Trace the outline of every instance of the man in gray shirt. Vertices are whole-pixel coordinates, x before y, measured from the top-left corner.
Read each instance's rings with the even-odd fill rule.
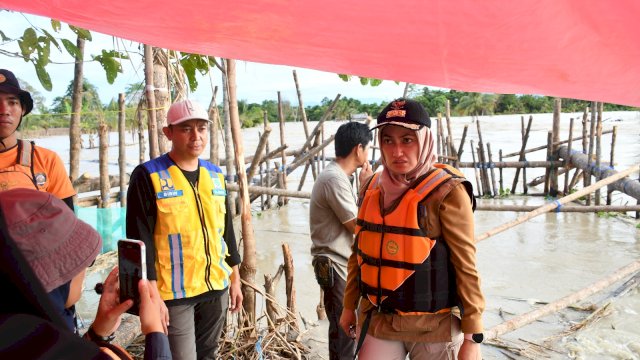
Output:
[[[339,126],[335,136],[335,160],[328,165],[318,177],[312,190],[310,204],[310,233],[312,242],[311,253],[317,280],[324,292],[323,300],[329,323],[329,354],[331,360],[354,359],[355,343],[339,326],[347,274],[347,262],[352,252],[357,213],[356,196],[350,180],[356,169],[362,167],[359,177],[360,183],[369,178],[372,174],[368,159],[368,150],[372,137],[368,125],[356,122],[350,122]]]

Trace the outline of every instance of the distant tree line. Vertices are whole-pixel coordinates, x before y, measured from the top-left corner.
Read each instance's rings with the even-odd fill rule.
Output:
[[[553,97],[533,95],[488,94],[447,90],[436,90],[423,87],[418,89],[412,87],[408,97],[420,102],[427,110],[430,115],[435,117],[439,113],[445,114],[447,100],[449,100],[452,116],[548,113],[553,111]],[[22,129],[55,128],[68,126],[71,107],[72,82],[70,83],[64,95],[55,98],[51,107],[45,106],[43,96],[32,87],[21,81],[32,94],[35,104],[35,114],[27,117]],[[100,101],[97,88],[85,79],[83,88],[82,127],[83,131],[92,132],[102,120],[113,129],[117,127],[118,109],[117,101],[113,98],[106,106]],[[269,122],[278,122],[278,102],[274,100],[265,100],[260,103],[250,103],[245,100],[239,100],[238,105],[242,127],[251,127],[263,124],[265,111]],[[345,97],[339,99],[330,118],[340,120],[350,119],[355,115],[367,114],[375,118],[387,102],[373,103],[364,103],[359,100]],[[130,84],[125,91],[127,128],[135,127],[135,113],[142,94],[142,84]],[[319,104],[304,107],[308,121],[318,121],[325,115],[333,100],[326,97]],[[282,100],[282,110],[285,122],[301,121],[302,117],[298,106],[287,100]],[[588,101],[569,99],[562,99],[562,112],[581,112],[592,103]],[[604,111],[638,110],[638,108],[613,104],[604,104]],[[222,107],[219,103],[219,114],[222,114]]]

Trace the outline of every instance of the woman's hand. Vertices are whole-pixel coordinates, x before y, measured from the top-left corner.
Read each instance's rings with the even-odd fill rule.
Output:
[[[481,360],[481,348],[480,344],[478,344],[470,340],[464,339],[459,351],[458,356],[458,360]]]
[[[120,304],[119,297],[118,268],[116,265],[112,270],[103,283],[103,288],[94,322],[91,326],[94,332],[100,336],[106,337],[114,333],[120,324],[121,315],[133,306],[133,300],[129,299]]]
[[[345,334],[349,335],[353,339],[355,339],[355,335],[356,317],[354,310],[343,309],[339,322],[340,326]]]
[[[141,326],[141,330],[144,335],[154,332],[163,332],[167,334],[163,311],[164,301],[158,296],[158,292],[153,290],[149,281],[145,279],[141,279],[138,283],[138,287],[140,295],[140,299],[139,314]]]

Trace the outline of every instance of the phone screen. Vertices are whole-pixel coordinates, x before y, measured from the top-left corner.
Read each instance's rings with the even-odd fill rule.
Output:
[[[143,242],[136,240],[119,240],[118,245],[119,272],[120,300],[122,302],[128,299],[134,299],[134,304],[127,312],[138,316],[140,299],[138,287],[138,281],[146,277],[146,260],[145,247]]]

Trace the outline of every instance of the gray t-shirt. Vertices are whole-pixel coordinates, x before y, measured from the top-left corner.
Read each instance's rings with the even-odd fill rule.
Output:
[[[351,249],[354,239],[353,235],[343,224],[356,218],[357,214],[356,197],[352,186],[347,175],[336,162],[330,162],[318,177],[313,187],[310,202],[310,233],[312,242],[311,251],[312,256],[321,255],[328,256],[334,263],[334,268],[336,272],[342,279],[346,280],[348,259],[351,254]]]

